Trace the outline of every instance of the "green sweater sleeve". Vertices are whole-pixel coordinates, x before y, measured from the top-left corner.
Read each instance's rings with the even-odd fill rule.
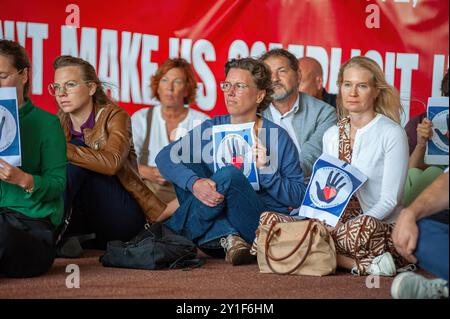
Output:
[[[48,122],[48,133],[44,136],[40,147],[41,167],[41,174],[33,174],[34,184],[33,192],[29,193],[24,192],[25,194],[25,198],[37,202],[46,202],[55,200],[61,196],[66,186],[66,168],[67,164],[66,149],[66,144],[64,134],[58,119],[55,118]]]

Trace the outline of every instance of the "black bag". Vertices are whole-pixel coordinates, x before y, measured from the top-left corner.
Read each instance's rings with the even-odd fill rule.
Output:
[[[146,228],[136,236],[130,242],[114,241],[108,242],[105,254],[100,257],[100,261],[104,267],[112,267],[155,270],[167,268],[171,269],[188,267],[193,268],[200,267],[204,262],[200,259],[196,259],[197,252],[196,245],[191,241],[181,236],[174,234],[171,230],[161,223],[156,223],[152,225],[146,225]]]

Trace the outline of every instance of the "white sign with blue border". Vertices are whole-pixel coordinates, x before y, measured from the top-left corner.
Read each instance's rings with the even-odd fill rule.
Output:
[[[225,166],[232,165],[239,169],[246,177],[255,191],[259,190],[259,183],[258,172],[253,157],[252,147],[254,143],[253,129],[255,122],[249,122],[251,123],[217,125],[213,126],[214,167],[214,172]]]
[[[427,143],[427,147],[424,160],[426,164],[433,165],[449,165],[449,127],[448,129],[449,121],[449,97],[430,97],[428,100],[427,113],[427,117],[432,123],[432,127],[433,133],[432,138],[429,139]]]
[[[297,217],[302,217],[314,218],[323,221],[329,225],[334,227],[344,211],[351,197],[363,184],[368,179],[361,171],[347,163],[327,154],[322,154],[316,161],[313,167],[313,173],[309,182],[303,202]]]
[[[21,159],[20,132],[17,97],[16,87],[7,87],[5,88],[0,88],[0,158],[1,158],[13,166],[22,166]]]

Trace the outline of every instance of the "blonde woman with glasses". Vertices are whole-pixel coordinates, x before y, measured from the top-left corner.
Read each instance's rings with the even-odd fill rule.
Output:
[[[114,103],[105,93],[92,65],[79,58],[68,56],[60,56],[54,62],[54,83],[49,85],[49,93],[54,96],[60,109],[59,116],[67,140],[68,180],[65,196],[66,215],[71,215],[69,225],[59,250],[60,255],[76,257],[82,252],[78,242],[72,242],[77,235],[95,233],[96,237],[91,246],[100,249],[104,249],[108,241],[115,240],[128,241],[142,229],[147,221],[155,221],[167,207],[146,186],[139,175],[132,138],[130,118],[128,114]]]

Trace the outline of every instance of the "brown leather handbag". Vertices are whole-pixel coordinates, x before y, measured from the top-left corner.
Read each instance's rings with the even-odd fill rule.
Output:
[[[257,257],[259,268],[261,273],[291,274],[299,275],[322,276],[332,274],[336,271],[336,252],[334,242],[327,229],[318,220],[310,219],[310,220],[281,223],[275,222],[270,225],[263,225],[259,226],[258,248]]]

